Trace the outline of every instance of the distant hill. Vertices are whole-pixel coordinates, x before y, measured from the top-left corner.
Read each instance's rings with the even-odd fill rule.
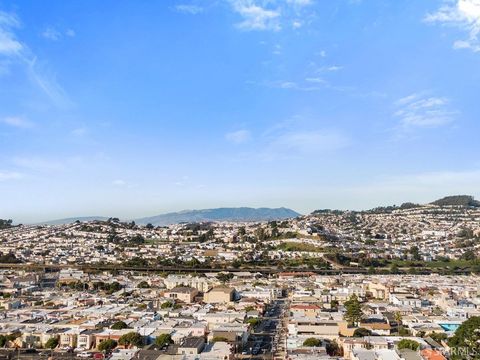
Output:
[[[156,226],[160,226],[186,222],[226,221],[257,221],[280,220],[299,216],[300,214],[288,208],[256,208],[240,207],[238,208],[219,208],[199,210],[188,210],[137,219],[134,221],[138,224],[145,224],[150,223]]]
[[[316,210],[311,214],[316,215],[329,214],[339,214],[347,212],[357,213],[355,212],[364,213],[390,213],[396,210],[405,210],[424,207],[425,205],[410,202],[406,202],[399,206],[395,205],[389,206],[382,206],[367,210],[357,211],[322,209]],[[480,207],[480,201],[475,200],[473,196],[467,195],[456,195],[454,196],[447,196],[438,200],[429,203],[430,205],[443,206],[452,206],[475,207]]]
[[[473,196],[465,195],[458,195],[454,196],[448,196],[433,202],[431,204],[439,206],[461,206],[476,207],[480,207],[480,201],[475,200]]]
[[[94,216],[86,216],[82,217],[74,217],[54,220],[41,222],[37,224],[52,225],[58,225],[69,224],[74,222],[78,220],[78,221],[85,222],[98,220],[99,221],[105,221],[109,219],[108,217]]]

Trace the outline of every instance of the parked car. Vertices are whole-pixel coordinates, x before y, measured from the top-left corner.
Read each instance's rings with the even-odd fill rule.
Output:
[[[78,353],[77,356],[77,357],[84,358],[91,358],[92,356],[92,354],[88,352],[80,352],[82,353]]]

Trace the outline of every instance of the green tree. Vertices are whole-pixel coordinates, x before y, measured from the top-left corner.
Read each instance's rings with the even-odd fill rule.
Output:
[[[357,297],[354,293],[344,304],[346,311],[344,315],[344,319],[348,322],[349,326],[357,326],[364,314],[361,308],[361,305]]]
[[[139,347],[141,346],[143,342],[143,338],[142,337],[139,333],[135,332],[130,332],[121,336],[118,342],[121,345],[128,347],[134,346]]]
[[[476,259],[476,255],[474,251],[470,250],[466,250],[461,256],[460,259],[464,260],[471,261]]]
[[[397,274],[399,273],[399,269],[398,265],[394,263],[394,264],[391,265],[390,269],[390,273],[393,274]]]
[[[128,327],[128,325],[123,321],[116,321],[111,327],[111,329],[118,330],[127,329]]]
[[[321,346],[322,342],[320,339],[314,338],[308,338],[303,342],[303,346],[310,347],[317,347]]]
[[[12,220],[10,219],[8,220],[0,219],[0,230],[3,229],[7,229],[11,227],[12,227]]]
[[[109,352],[115,348],[117,347],[117,343],[115,340],[111,339],[109,339],[102,341],[98,346],[98,350],[101,351]]]
[[[5,347],[6,343],[7,343],[7,339],[6,336],[2,335],[0,335],[0,347],[3,347],[1,348]]]
[[[413,340],[407,339],[403,339],[397,343],[397,347],[399,350],[406,349],[414,350],[415,351],[419,349],[420,345],[419,343]]]
[[[22,334],[21,332],[14,332],[12,333],[7,335],[6,338],[9,341],[16,341],[14,340],[23,335]]]
[[[248,318],[246,321],[246,323],[251,325],[253,327],[257,326],[260,322],[261,324],[261,320],[257,318]]]
[[[217,275],[217,279],[223,283],[225,283],[233,279],[234,275],[235,274],[229,273],[220,273]]]
[[[421,258],[419,251],[419,248],[416,246],[412,246],[409,251],[412,256],[413,259],[418,261],[418,260],[422,259]]]
[[[57,347],[59,343],[59,341],[57,337],[50,337],[45,344],[45,347],[49,349],[53,349]]]
[[[438,343],[441,344],[441,342],[446,340],[448,338],[447,334],[443,333],[438,333],[434,332],[429,335],[430,339],[431,338]]]
[[[161,348],[172,343],[173,343],[173,341],[170,334],[162,334],[155,338],[155,344]]]
[[[213,337],[213,338],[211,342],[213,343],[218,342],[228,342],[228,339],[225,337],[220,336],[217,336]]]
[[[360,327],[360,328],[355,329],[354,334],[353,332],[353,337],[359,337],[370,336],[372,332],[368,329]]]
[[[476,316],[470,318],[461,324],[455,332],[454,336],[449,339],[448,344],[452,351],[452,359],[463,359],[464,355],[460,349],[468,349],[468,352],[472,354],[480,354],[480,316]]]
[[[161,304],[161,309],[168,309],[173,307],[174,305],[174,303],[170,301],[166,301]]]
[[[401,313],[397,311],[396,313],[395,311],[394,317],[395,321],[400,324],[402,321],[402,315]]]
[[[150,288],[150,284],[149,286],[148,282],[144,281],[141,281],[137,286],[137,288],[143,289]]]
[[[338,345],[336,341],[329,341],[328,343],[327,341],[326,348],[327,354],[333,357],[343,357],[343,348],[342,348]]]
[[[238,234],[239,236],[243,236],[246,235],[246,230],[244,226],[241,226],[238,230]]]

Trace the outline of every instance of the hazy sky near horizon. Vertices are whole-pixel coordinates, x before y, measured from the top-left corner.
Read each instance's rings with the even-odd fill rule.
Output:
[[[131,218],[184,209],[230,206],[285,206],[304,213],[319,208],[361,209],[410,201],[427,202],[448,194],[480,195],[480,0],[377,0],[239,0],[131,1],[103,0],[66,1],[0,0],[0,218],[11,218],[20,223],[72,216],[99,215]]]

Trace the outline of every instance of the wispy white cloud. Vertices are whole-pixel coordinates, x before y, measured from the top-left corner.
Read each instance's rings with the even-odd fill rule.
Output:
[[[57,41],[61,38],[61,35],[59,31],[52,27],[47,27],[41,34],[41,36],[48,40]]]
[[[313,0],[229,0],[234,12],[238,14],[243,20],[235,25],[242,30],[251,31],[255,30],[262,31],[279,31],[286,27],[290,27],[294,29],[299,29],[306,23],[309,17],[305,10],[309,5],[313,4]]]
[[[61,31],[55,28],[56,27],[48,26],[40,35],[45,39],[53,41],[57,41],[61,40],[64,36],[71,37],[75,37],[76,33],[73,29],[68,29],[64,31]]]
[[[240,15],[243,20],[235,25],[240,29],[245,30],[270,30],[277,31],[281,29],[279,18],[281,13],[279,9],[268,9],[262,6],[254,0],[232,0],[232,4],[234,11]]]
[[[2,68],[14,64],[19,64],[24,66],[33,84],[34,84],[58,106],[64,107],[72,105],[72,103],[61,86],[57,82],[54,75],[48,74],[38,63],[37,58],[28,46],[20,41],[13,30],[20,28],[20,22],[15,14],[0,11],[0,72],[8,73],[8,69]],[[54,33],[50,31],[49,36],[54,37]]]
[[[35,125],[33,123],[22,117],[16,116],[12,116],[10,117],[6,117],[1,121],[5,124],[13,127],[25,129],[31,128]]]
[[[313,0],[286,0],[287,3],[292,5],[301,7],[311,5],[313,4]]]
[[[56,80],[56,76],[52,74],[48,74],[47,70],[40,70],[42,67],[39,65],[36,56],[31,58],[24,58],[24,60],[27,64],[28,68],[28,73],[33,83],[39,87],[43,92],[53,103],[59,107],[63,108],[67,108],[73,105],[73,103],[63,88]]]
[[[445,125],[453,122],[458,111],[450,109],[450,100],[445,97],[429,97],[422,93],[415,93],[400,99],[395,102],[395,108],[394,117],[398,118],[400,122],[400,129],[406,130],[414,128],[437,127]]]
[[[174,10],[181,13],[195,15],[203,12],[204,10],[204,8],[200,6],[191,4],[179,4],[175,6],[174,5]]]
[[[337,150],[348,146],[350,142],[346,136],[336,131],[322,130],[315,130],[311,131],[303,130],[291,130],[280,134],[271,142],[270,146],[276,149],[280,149],[284,152],[295,152],[303,154],[316,154],[327,151]]]
[[[188,185],[190,179],[189,176],[184,175],[184,176],[180,177],[182,178],[174,182],[174,185],[179,187],[183,187],[187,185]]]
[[[328,84],[328,83],[325,79],[318,77],[309,77],[304,80],[311,83],[324,84]]]
[[[259,153],[261,158],[268,160],[280,158],[290,158],[314,156],[335,152],[350,146],[352,142],[349,136],[339,129],[324,128],[318,125],[318,121],[312,121],[301,116],[294,116],[278,123],[266,130],[262,136],[262,141],[265,147]]]
[[[317,73],[326,72],[333,72],[338,71],[343,69],[343,66],[335,65],[330,65],[328,66],[323,66],[317,69],[316,70]]]
[[[127,184],[124,180],[120,179],[117,179],[115,180],[111,183],[115,186],[121,187],[127,185]]]
[[[480,52],[480,41],[479,37],[480,31],[480,0],[444,0],[442,5],[435,12],[427,14],[424,19],[426,22],[433,23],[437,23],[444,25],[454,26],[466,32],[467,32],[467,38],[456,40],[452,46],[456,49],[469,49],[475,52]]]
[[[13,14],[7,13],[0,10],[0,55],[7,56],[16,56],[20,54],[24,48],[22,44],[17,39],[13,31],[14,29],[19,27],[20,25],[18,18]]]
[[[250,131],[244,129],[236,131],[230,132],[225,135],[226,140],[235,144],[241,144],[247,142],[251,139],[251,135]]]
[[[273,88],[288,90],[299,91],[305,91],[307,92],[320,90],[324,88],[328,85],[328,83],[319,78],[306,78],[306,83],[293,81],[278,81],[268,82],[264,84],[267,86]]]
[[[10,171],[0,171],[0,181],[3,181],[14,180],[23,178],[23,176],[21,173]]]

